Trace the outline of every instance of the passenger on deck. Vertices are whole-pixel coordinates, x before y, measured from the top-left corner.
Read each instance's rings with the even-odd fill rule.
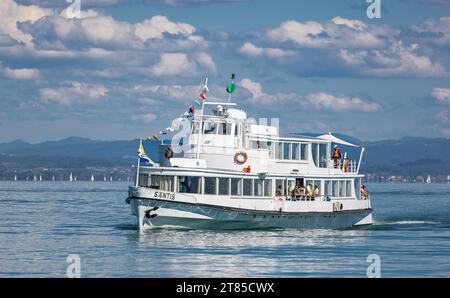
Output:
[[[337,145],[334,145],[334,149],[332,155],[332,157],[334,161],[334,168],[339,168],[340,162],[341,157],[342,159],[342,155]]]
[[[299,184],[297,184],[294,189],[293,192],[293,197],[297,198],[295,199],[300,199],[304,193],[304,189],[302,194],[302,186]]]
[[[317,186],[314,188],[313,195],[313,199],[314,199],[319,196],[320,192],[320,190]]]
[[[344,153],[344,157],[343,168],[344,172],[348,172],[349,168],[349,162],[347,158],[347,152]]]
[[[361,187],[361,198],[364,200],[368,199],[369,195],[368,191],[367,190],[365,185],[363,184]]]
[[[306,190],[306,199],[309,200],[311,199],[313,195],[314,187],[313,183],[311,181],[311,183],[307,185]]]

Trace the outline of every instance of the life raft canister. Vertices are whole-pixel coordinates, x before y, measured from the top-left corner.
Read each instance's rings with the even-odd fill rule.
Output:
[[[239,151],[241,152],[237,152],[234,157],[234,162],[238,164],[243,164],[247,161],[248,157],[247,153],[243,151]]]
[[[167,147],[165,151],[165,157],[168,159],[172,158],[174,153],[173,154],[173,149],[172,151],[171,147]]]

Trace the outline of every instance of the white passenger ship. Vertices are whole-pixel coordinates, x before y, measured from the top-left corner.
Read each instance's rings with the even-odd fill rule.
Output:
[[[356,146],[338,138],[329,133],[318,137],[281,137],[277,126],[249,120],[245,111],[237,108],[235,103],[208,99],[201,102],[201,110],[184,116],[187,133],[180,141],[162,142],[160,146],[160,161],[156,163],[150,160],[150,164],[138,163],[135,185],[129,187],[129,196],[126,201],[131,205],[132,214],[136,216],[140,230],[155,226],[180,226],[194,228],[240,229],[245,228],[348,228],[354,226],[372,224],[372,211],[370,197],[361,195],[361,180],[363,176],[358,173],[364,149],[360,147],[359,160],[340,159],[336,161],[332,159],[333,148],[337,145],[341,149]],[[145,154],[141,143],[140,155]]]

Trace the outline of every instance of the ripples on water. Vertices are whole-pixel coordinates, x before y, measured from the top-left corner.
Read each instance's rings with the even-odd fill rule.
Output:
[[[81,275],[87,277],[308,277],[366,277],[367,259],[368,254],[378,254],[381,259],[381,275],[386,277],[397,276],[450,276],[450,185],[425,185],[385,184],[369,185],[373,202],[375,224],[370,227],[341,230],[305,230],[203,231],[169,228],[158,228],[139,235],[128,205],[124,202],[127,192],[127,184],[110,182],[0,182],[0,276],[65,277],[67,265],[66,259],[69,254],[78,254],[81,259]]]

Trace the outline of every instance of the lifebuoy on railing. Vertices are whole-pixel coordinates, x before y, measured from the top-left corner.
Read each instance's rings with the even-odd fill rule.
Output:
[[[246,152],[242,151],[241,152],[237,152],[234,157],[234,162],[238,164],[243,164],[248,160],[248,156]]]
[[[165,151],[165,156],[168,160],[173,157],[173,153],[174,154],[172,149],[170,148],[172,147],[167,147]]]

